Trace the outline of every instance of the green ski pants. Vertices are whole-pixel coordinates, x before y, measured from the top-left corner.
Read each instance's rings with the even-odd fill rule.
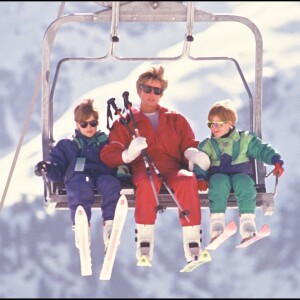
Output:
[[[254,186],[254,182],[252,178],[245,174],[238,174],[228,175],[219,173],[212,175],[209,179],[209,189],[208,194],[210,210],[210,213],[225,213],[227,206],[227,200],[232,189],[237,200],[238,209],[240,214],[245,213],[255,213],[256,203],[256,190]]]

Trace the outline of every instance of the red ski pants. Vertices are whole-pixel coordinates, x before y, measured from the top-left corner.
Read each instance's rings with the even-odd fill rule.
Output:
[[[180,217],[181,210],[179,208],[179,217],[181,226],[192,226],[201,224],[201,210],[198,192],[197,180],[194,173],[181,169],[162,174],[164,179],[173,191],[178,202],[183,210],[189,212],[188,217],[190,221],[189,223],[186,217]],[[150,180],[145,169],[141,170],[135,172],[139,174],[133,174],[133,183],[136,188],[136,195],[135,218],[136,223],[141,224],[154,224],[156,220],[157,214],[155,210],[157,204],[151,185]],[[152,177],[157,193],[159,193],[162,183],[154,171],[152,169]]]

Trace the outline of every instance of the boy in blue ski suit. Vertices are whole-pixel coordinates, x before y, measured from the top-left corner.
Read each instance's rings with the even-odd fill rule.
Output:
[[[35,167],[35,174],[40,177],[43,170],[49,180],[59,182],[64,182],[68,197],[72,223],[74,229],[76,208],[81,205],[86,212],[89,224],[90,224],[92,206],[95,199],[93,190],[96,188],[101,195],[102,202],[101,207],[104,228],[103,233],[104,243],[106,249],[111,231],[117,202],[120,196],[121,182],[116,177],[116,169],[110,168],[100,160],[100,151],[108,143],[108,136],[103,132],[97,130],[99,114],[97,110],[93,107],[93,100],[88,99],[77,105],[74,111],[74,116],[76,124],[75,134],[72,139],[68,138],[60,140],[50,153],[50,161],[41,161]],[[77,243],[75,234],[75,244]]]
[[[199,190],[206,190],[209,185],[208,195],[210,210],[210,232],[212,241],[216,238],[224,231],[225,223],[225,212],[227,205],[227,201],[229,194],[232,188],[237,199],[237,203],[240,216],[240,233],[242,237],[242,242],[247,240],[257,233],[255,222],[256,194],[255,184],[252,178],[253,172],[251,163],[249,159],[251,157],[270,165],[276,166],[272,174],[281,176],[284,170],[282,166],[284,163],[279,153],[268,144],[263,142],[256,134],[246,131],[240,131],[236,129],[237,116],[237,112],[231,100],[225,100],[214,103],[208,114],[208,126],[211,131],[211,137],[204,140],[199,144],[198,149],[204,152],[209,156],[211,163],[207,173],[195,166],[194,170],[198,179],[206,179],[200,180],[198,184]]]

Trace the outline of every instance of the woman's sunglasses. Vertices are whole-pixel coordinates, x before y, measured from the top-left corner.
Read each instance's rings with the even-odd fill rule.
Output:
[[[209,128],[213,128],[212,127],[216,128],[223,127],[223,125],[227,122],[225,121],[215,121],[217,122],[208,121],[207,124]]]
[[[146,85],[141,84],[139,87],[143,90],[143,92],[147,93],[151,93],[152,89],[153,89],[155,95],[161,95],[163,91],[162,88],[154,87]]]
[[[93,120],[91,121],[83,121],[79,123],[79,124],[81,128],[86,128],[89,124],[91,127],[95,127],[98,126],[98,120]]]

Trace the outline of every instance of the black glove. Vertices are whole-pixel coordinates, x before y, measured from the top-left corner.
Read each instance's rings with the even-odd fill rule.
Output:
[[[50,168],[50,164],[45,161],[42,161],[40,162],[35,166],[34,171],[36,176],[42,176],[42,170],[46,173],[48,172]]]

